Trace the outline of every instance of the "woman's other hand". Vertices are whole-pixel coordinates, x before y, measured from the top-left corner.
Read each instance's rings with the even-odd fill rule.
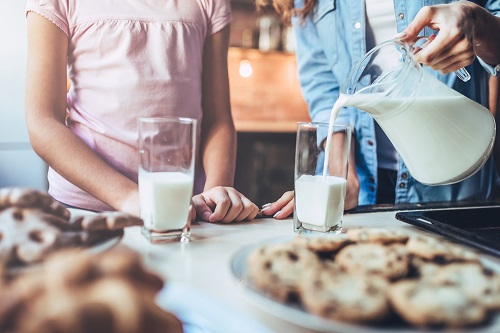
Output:
[[[263,205],[261,212],[265,216],[272,216],[277,219],[281,220],[286,218],[293,214],[294,206],[294,191],[286,191],[277,201]]]
[[[287,218],[293,214],[294,208],[294,191],[286,191],[277,201],[263,205],[261,212],[265,216],[272,216],[277,219],[280,220]],[[350,172],[347,181],[347,186],[346,195],[344,203],[344,209],[347,210],[357,207],[358,203],[358,199],[360,188],[359,181],[356,172]]]

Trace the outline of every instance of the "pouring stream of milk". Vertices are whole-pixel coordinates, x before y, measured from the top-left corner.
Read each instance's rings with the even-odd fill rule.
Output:
[[[326,179],[328,163],[330,154],[331,139],[333,134],[334,124],[336,118],[338,114],[342,108],[346,103],[349,97],[348,95],[340,94],[338,99],[335,103],[332,109],[330,117],[329,122],[328,134],[325,149],[325,155],[323,171],[323,176],[324,180]]]

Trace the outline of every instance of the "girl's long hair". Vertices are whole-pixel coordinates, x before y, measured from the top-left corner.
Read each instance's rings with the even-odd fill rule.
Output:
[[[314,8],[318,0],[304,0],[304,7],[298,10],[294,8],[294,0],[256,0],[256,5],[259,10],[271,4],[276,11],[276,12],[280,14],[285,22],[289,23],[292,16],[296,16],[303,20],[304,20]]]

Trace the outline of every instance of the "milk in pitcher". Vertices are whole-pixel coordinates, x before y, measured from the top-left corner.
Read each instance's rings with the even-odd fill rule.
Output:
[[[334,122],[342,106],[351,106],[366,111],[375,119],[390,140],[415,179],[424,184],[431,185],[440,185],[456,183],[469,177],[479,170],[487,160],[492,150],[496,131],[495,121],[490,111],[478,103],[462,95],[434,77],[420,66],[415,60],[407,43],[399,40],[390,40],[378,45],[367,53],[353,68],[349,76],[341,86],[341,93],[332,110],[330,121],[330,127]],[[330,149],[327,141],[327,152]]]
[[[368,112],[374,117],[393,144],[408,168],[412,176],[421,183],[430,185],[447,184],[459,181],[479,170],[486,160],[489,154],[485,154],[485,148],[491,149],[495,132],[494,124],[491,113],[486,109],[482,112],[470,112],[482,106],[458,93],[441,96],[432,95],[415,98],[401,98],[365,93],[347,96],[343,94],[335,104],[331,114],[330,124],[332,125],[338,113],[343,106],[353,106]],[[329,151],[329,143],[327,139],[326,151]]]
[[[490,112],[486,108],[484,112],[470,112],[478,106],[475,102],[457,93],[457,95],[420,97],[409,102],[402,99],[372,96],[368,94],[355,94],[346,100],[346,105],[351,105],[371,113],[398,151],[413,177],[423,184],[446,184],[462,180],[465,175],[472,174],[484,164],[485,148],[492,144],[493,131]],[[379,110],[386,110],[385,114]]]

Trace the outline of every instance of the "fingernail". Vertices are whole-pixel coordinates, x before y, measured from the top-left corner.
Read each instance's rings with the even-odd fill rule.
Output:
[[[274,218],[281,213],[281,210],[277,212],[273,215],[273,219]]]
[[[401,32],[396,34],[395,33],[394,38],[403,38],[407,36],[408,35],[404,32]]]
[[[209,218],[212,213],[213,212],[207,211],[206,211],[202,214],[202,218],[207,221],[209,221]]]
[[[261,212],[264,212],[270,209],[272,207],[268,206],[267,207],[263,207],[261,210]]]
[[[267,203],[262,206],[263,209],[267,207],[271,206],[271,203]]]

